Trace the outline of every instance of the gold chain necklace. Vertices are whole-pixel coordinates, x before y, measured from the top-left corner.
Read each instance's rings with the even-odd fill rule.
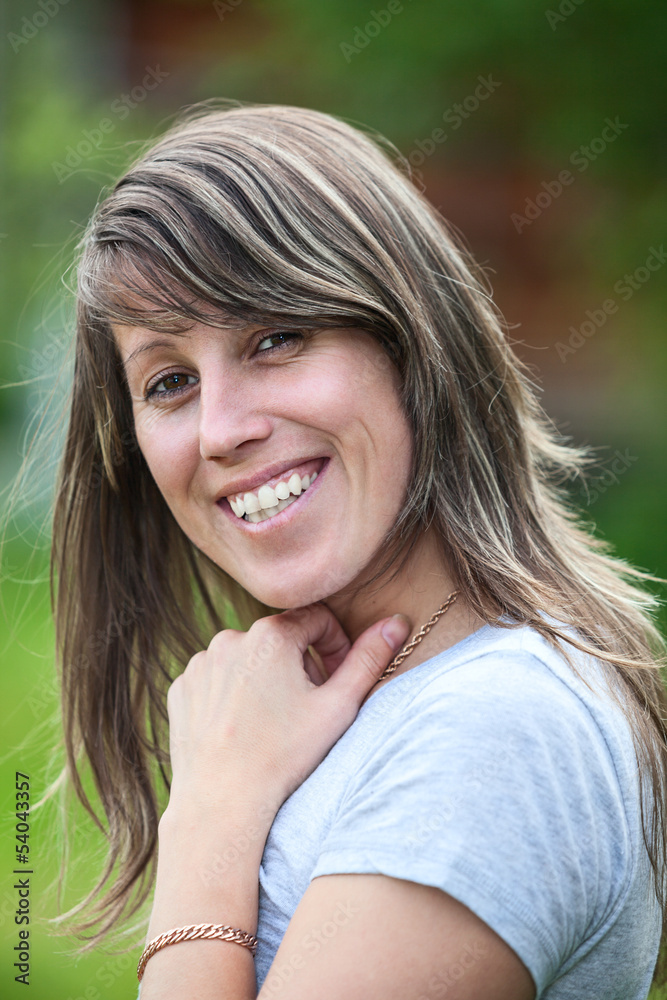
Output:
[[[391,662],[386,668],[380,677],[378,682],[391,675],[403,661],[414,649],[422,640],[438,620],[448,609],[455,600],[460,591],[454,591],[447,599],[445,603],[438,610],[402,650]]]

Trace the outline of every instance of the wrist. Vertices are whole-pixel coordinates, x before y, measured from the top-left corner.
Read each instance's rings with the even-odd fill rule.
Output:
[[[239,928],[251,934],[256,931],[259,873],[266,840],[275,814],[268,804],[259,804],[229,795],[213,803],[202,804],[198,796],[191,797],[180,793],[172,796],[159,824],[157,877],[149,934],[151,938],[171,928],[202,923],[221,923]]]
[[[171,787],[169,801],[159,824],[160,838],[164,833],[173,836],[177,830],[194,834],[199,831],[223,827],[231,828],[252,825],[264,829],[267,835],[283,800],[261,792],[251,786],[240,787],[229,782],[219,782],[204,787],[191,783],[185,784],[174,778]]]
[[[258,873],[267,837],[279,806],[269,801],[262,801],[219,790],[214,799],[205,797],[172,787],[169,803],[159,822],[158,831],[159,852],[158,861],[160,868],[182,867],[186,858],[191,858],[203,884],[214,886],[232,869]]]

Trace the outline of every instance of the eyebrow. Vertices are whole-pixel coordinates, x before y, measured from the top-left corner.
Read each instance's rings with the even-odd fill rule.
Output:
[[[132,360],[141,354],[151,350],[163,348],[170,348],[174,346],[173,341],[164,339],[151,340],[151,341],[142,345],[131,352],[123,362],[124,367],[127,367]],[[228,332],[239,337],[255,326],[259,327],[259,324],[248,324],[241,328],[228,327]],[[172,333],[170,337],[182,337],[183,333]]]
[[[148,351],[161,348],[169,348],[173,347],[173,341],[161,339],[163,340],[154,340],[137,348],[125,359],[123,363],[125,367],[136,357],[141,354]]]

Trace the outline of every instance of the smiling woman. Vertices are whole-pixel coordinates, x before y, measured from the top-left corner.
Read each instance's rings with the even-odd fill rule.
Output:
[[[406,164],[388,144],[325,114],[301,108],[209,102],[191,109],[125,173],[97,207],[80,247],[75,385],[54,521],[53,569],[69,775],[90,810],[81,775],[88,762],[108,825],[109,859],[99,885],[70,915],[90,948],[129,919],[155,887],[146,948],[138,967],[143,999],[180,997],[383,998],[645,998],[657,963],[664,900],[667,703],[660,676],[665,646],[651,618],[657,602],[642,586],[649,576],[614,558],[571,508],[562,482],[583,472],[590,455],[560,437],[546,415],[472,261],[410,179]],[[95,663],[77,670],[90,633],[109,636]],[[156,773],[170,794],[160,822]],[[118,628],[119,614],[129,604],[143,610]]]
[[[350,568],[368,566],[400,508],[411,462],[411,439],[408,422],[401,410],[398,379],[390,376],[383,351],[371,334],[360,329],[314,329],[300,335],[249,329],[240,337],[225,329],[222,320],[218,326],[198,325],[168,342],[137,327],[118,326],[116,336],[133,405],[134,427],[143,458],[178,524],[200,551],[267,606],[275,608],[296,608],[326,598],[339,605],[334,596],[351,582]],[[437,598],[445,585],[436,580],[431,588]],[[352,630],[360,633],[360,604]]]

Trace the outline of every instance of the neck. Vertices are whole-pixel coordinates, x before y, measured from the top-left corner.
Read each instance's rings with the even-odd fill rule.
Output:
[[[350,593],[348,588],[329,597],[324,602],[337,617],[351,642],[377,621],[399,612],[406,615],[411,623],[410,640],[441,606],[453,591],[459,590],[459,594],[449,608],[391,676],[380,682],[380,686],[463,639],[484,624],[482,619],[472,613],[445,560],[433,532],[429,529],[425,531],[400,573],[388,584],[376,583],[372,594],[359,593],[356,597]]]

